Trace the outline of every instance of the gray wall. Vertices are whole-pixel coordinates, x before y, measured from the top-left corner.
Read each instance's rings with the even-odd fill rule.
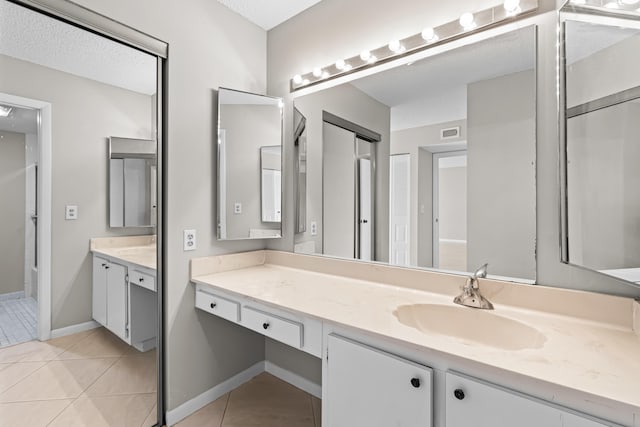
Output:
[[[266,92],[266,32],[250,23],[218,2],[209,0],[192,0],[187,3],[164,0],[115,0],[107,2],[100,0],[78,0],[80,4],[167,42],[171,48],[168,66],[168,150],[165,154],[168,160],[167,180],[166,255],[168,260],[166,282],[166,304],[167,364],[166,369],[168,409],[173,409],[264,358],[264,339],[260,336],[210,315],[194,309],[194,287],[189,282],[189,258],[264,248],[264,241],[220,242],[216,240],[216,178],[215,153],[217,105],[216,89],[220,86],[259,93]],[[182,252],[182,234],[184,229],[197,229],[198,250],[190,252]]]
[[[25,216],[26,176],[25,172],[26,160],[25,135],[20,133],[0,131],[0,205],[2,209],[0,224],[0,295],[13,292],[25,291]]]
[[[323,164],[322,157],[323,125],[322,114],[323,110],[375,132],[381,133],[381,141],[377,143],[376,162],[376,256],[385,262],[388,258],[389,161],[390,121],[390,108],[368,96],[350,84],[347,84],[295,99],[295,105],[306,118],[307,152],[307,223],[306,232],[295,236],[295,243],[314,240],[318,254],[322,252],[322,176]],[[285,189],[283,228],[285,235],[282,241],[269,242],[269,247],[284,249],[291,251],[293,247],[293,201],[292,184],[293,163],[285,163],[285,173],[288,180]],[[286,158],[293,160],[292,148],[293,144],[291,127],[285,121],[285,142]],[[318,223],[318,236],[311,236],[310,224],[313,220]]]
[[[466,140],[466,120],[458,120],[449,122],[395,131],[391,133],[391,154],[401,154],[405,153],[410,155],[410,227],[411,239],[410,243],[411,249],[410,265],[425,267],[433,267],[432,255],[433,249],[432,215],[433,211],[432,199],[433,173],[433,160],[432,153],[425,148],[445,143],[460,142]],[[445,140],[441,140],[440,129],[460,126],[460,134],[458,138]]]
[[[534,280],[536,271],[535,256],[536,224],[535,191],[535,92],[534,71],[530,70],[469,84],[467,91],[467,105],[468,199],[468,270],[473,271],[485,263],[489,263],[489,271],[497,275]]]
[[[279,224],[263,223],[261,213],[261,164],[260,147],[281,145],[281,117],[280,110],[277,106],[251,105],[234,105],[228,104],[223,107],[224,111],[221,115],[221,128],[226,130],[227,192],[226,210],[227,226],[227,238],[248,238],[250,229],[280,229]],[[234,204],[237,202],[242,204],[242,214],[234,214]]]
[[[150,97],[5,56],[0,54],[0,91],[52,103],[52,273],[51,284],[52,306],[52,330],[85,322],[91,320],[91,258],[89,250],[89,240],[94,237],[147,233],[147,229],[120,231],[109,230],[107,221],[108,137],[112,135],[135,138],[151,138],[151,101]],[[66,204],[78,205],[79,220],[67,222],[64,218]]]

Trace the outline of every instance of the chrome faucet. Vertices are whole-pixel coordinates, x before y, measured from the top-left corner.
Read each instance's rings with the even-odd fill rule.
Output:
[[[454,298],[454,303],[474,308],[485,309],[493,309],[493,304],[480,294],[478,278],[485,278],[487,275],[487,270],[488,264],[484,264],[470,276],[467,279],[465,284],[461,289],[462,293]]]

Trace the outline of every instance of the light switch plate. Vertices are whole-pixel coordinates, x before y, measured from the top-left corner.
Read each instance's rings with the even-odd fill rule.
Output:
[[[197,249],[196,238],[196,231],[195,229],[192,229],[188,230],[184,230],[183,233],[183,250],[186,251],[192,251]]]
[[[66,205],[65,208],[65,219],[68,220],[77,220],[78,218],[78,206],[76,205]]]

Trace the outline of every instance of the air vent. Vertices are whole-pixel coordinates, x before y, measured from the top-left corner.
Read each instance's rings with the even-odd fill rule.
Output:
[[[445,128],[441,129],[441,140],[453,139],[461,137],[460,136],[460,126],[456,126],[456,127],[449,128]]]

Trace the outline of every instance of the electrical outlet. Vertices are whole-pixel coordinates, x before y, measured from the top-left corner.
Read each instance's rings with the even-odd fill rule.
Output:
[[[313,236],[317,235],[317,222],[313,221],[310,224],[310,234]]]
[[[183,250],[186,251],[191,251],[196,250],[197,247],[196,242],[196,230],[192,229],[190,230],[184,230],[183,233]]]
[[[65,219],[68,220],[77,220],[78,218],[78,206],[76,205],[66,205],[65,208]]]
[[[234,205],[234,214],[241,214],[242,212],[242,204],[238,202],[237,201]]]

